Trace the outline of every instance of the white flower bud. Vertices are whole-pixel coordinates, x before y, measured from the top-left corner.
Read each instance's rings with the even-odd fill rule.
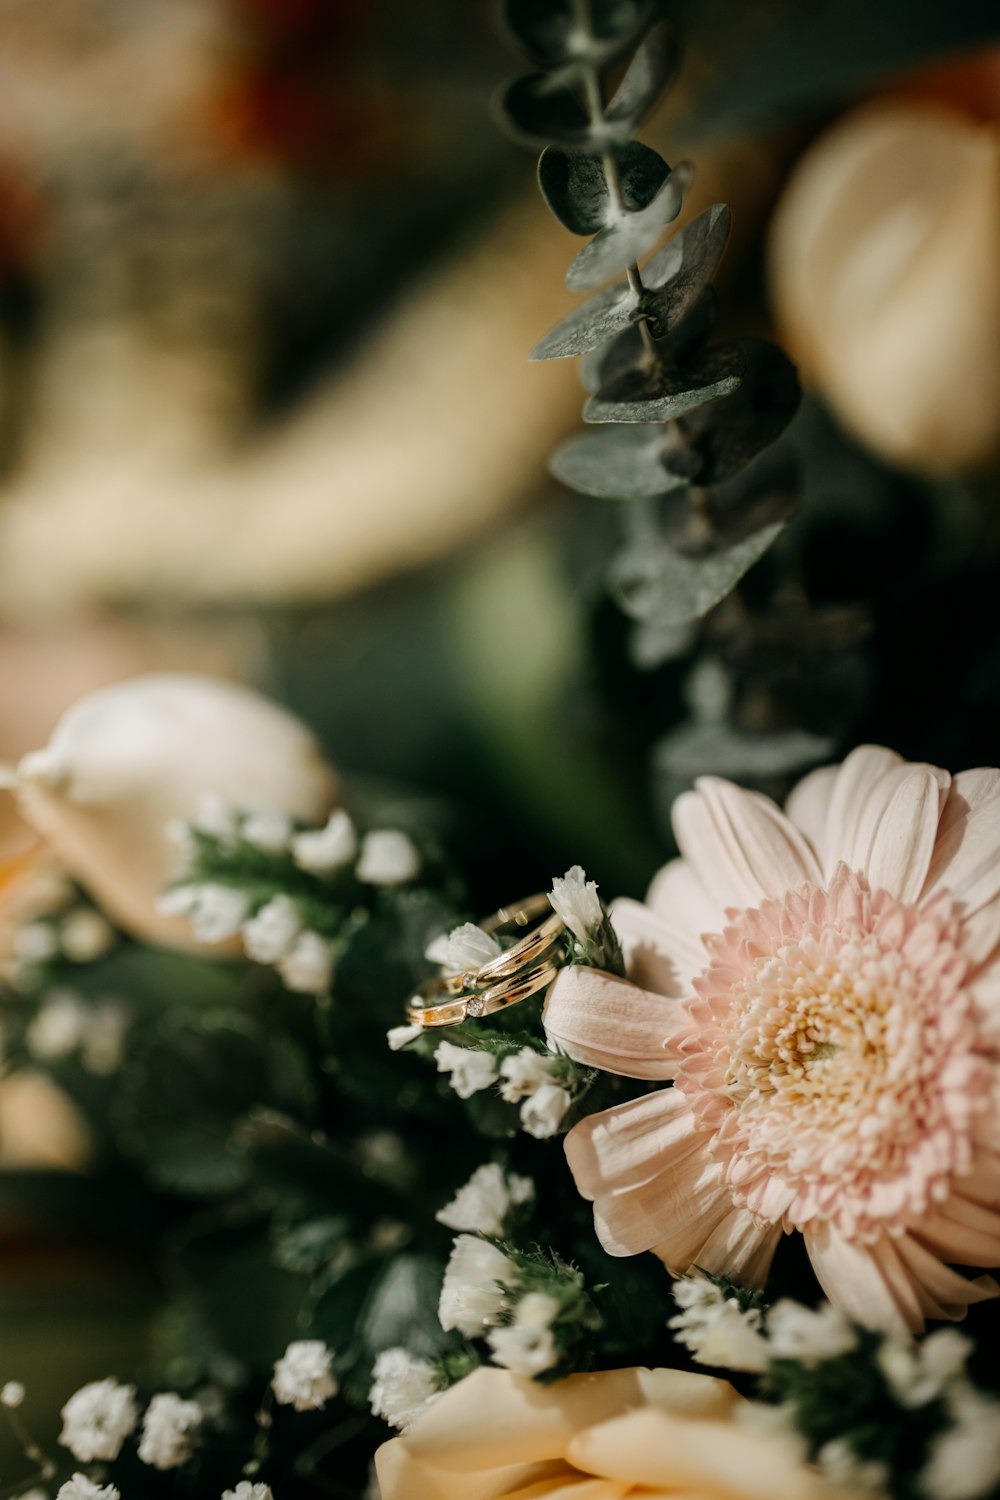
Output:
[[[406,883],[414,879],[419,872],[421,863],[419,853],[412,841],[405,833],[397,830],[376,830],[366,835],[362,841],[360,855],[356,869],[357,878],[362,882],[380,886],[393,886]]]
[[[502,1252],[486,1241],[465,1233],[456,1237],[443,1280],[439,1303],[439,1318],[444,1331],[456,1329],[468,1337],[483,1336],[487,1328],[495,1323],[508,1301],[506,1289],[513,1283],[515,1267]]]
[[[530,1047],[524,1047],[518,1052],[502,1059],[499,1070],[499,1088],[501,1096],[506,1102],[517,1103],[533,1094],[544,1085],[552,1082],[552,1059]]]
[[[263,808],[251,812],[243,818],[240,828],[240,836],[248,844],[266,853],[277,854],[285,853],[289,849],[292,836],[292,823],[287,815],[275,809]]]
[[[347,866],[355,859],[358,848],[357,836],[352,822],[346,811],[338,808],[331,816],[323,829],[303,831],[292,839],[293,858],[300,869],[315,874],[327,874]]]
[[[241,931],[245,952],[252,961],[263,964],[274,964],[283,959],[302,930],[302,923],[295,904],[286,894],[278,894],[263,906],[254,917],[244,922]]]
[[[452,1088],[460,1098],[466,1098],[489,1087],[496,1079],[496,1061],[491,1053],[473,1048],[461,1047],[443,1040],[436,1049],[434,1056],[439,1071],[450,1075],[449,1080]]]
[[[144,1463],[163,1471],[178,1467],[187,1461],[193,1450],[193,1438],[203,1419],[203,1412],[198,1403],[168,1392],[153,1395],[144,1417],[142,1433],[138,1446],[138,1458]]]
[[[385,1350],[377,1356],[373,1370],[373,1382],[368,1395],[372,1413],[400,1430],[406,1430],[420,1413],[439,1391],[438,1377],[433,1365],[428,1361],[410,1354],[407,1350],[398,1347]]]
[[[424,952],[428,961],[439,965],[449,973],[460,973],[470,970],[476,970],[502,952],[499,943],[472,922],[459,925],[447,934],[443,934],[433,940]]]
[[[277,1403],[291,1406],[298,1411],[315,1410],[320,1408],[337,1393],[338,1385],[331,1372],[332,1352],[322,1340],[301,1340],[289,1344],[283,1356],[275,1363],[272,1387]]]
[[[299,935],[277,965],[278,971],[285,986],[293,992],[320,996],[329,990],[333,975],[333,953],[329,942],[315,932],[305,931]]]
[[[182,872],[183,851],[170,839],[170,826],[196,819],[205,794],[221,787],[234,805],[246,808],[265,807],[302,821],[317,822],[325,818],[338,786],[308,729],[289,713],[246,687],[202,676],[155,675],[130,680],[84,697],[62,717],[47,748],[24,757],[18,768],[16,790],[24,816],[45,839],[65,866],[121,926],[146,941],[191,949],[198,942],[184,918],[156,911],[156,897]]]
[[[600,933],[604,920],[604,914],[595,881],[588,882],[581,866],[575,865],[568,870],[564,876],[554,879],[550,896],[552,907],[572,934],[584,945],[591,944]]]
[[[399,1051],[422,1034],[424,1028],[416,1024],[403,1024],[389,1029],[386,1035],[387,1043],[391,1051]]]
[[[55,1500],[120,1500],[120,1491],[113,1485],[102,1486],[79,1473],[75,1473],[70,1479],[61,1485]]]
[[[516,1306],[514,1320],[511,1324],[495,1328],[487,1334],[487,1341],[492,1351],[494,1363],[511,1370],[514,1374],[532,1378],[555,1366],[559,1360],[559,1352],[552,1330],[552,1324],[559,1311],[559,1301],[544,1292],[532,1292],[525,1295]]]
[[[504,1235],[508,1215],[512,1206],[530,1201],[534,1197],[535,1189],[531,1179],[515,1174],[507,1175],[497,1163],[488,1163],[478,1168],[450,1202],[435,1214],[436,1221],[456,1231],[477,1232],[496,1237]]]
[[[557,1133],[572,1103],[572,1096],[567,1090],[554,1083],[545,1083],[522,1103],[520,1114],[522,1127],[527,1133],[539,1139],[546,1139]]]

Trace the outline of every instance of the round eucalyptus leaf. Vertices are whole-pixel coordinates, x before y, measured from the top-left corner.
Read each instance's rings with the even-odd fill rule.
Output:
[[[714,275],[728,238],[731,217],[727,205],[715,204],[685,226],[641,272],[646,291],[641,300],[625,280],[618,282],[587,300],[551,329],[531,352],[531,360],[572,357],[584,354],[626,330],[642,310],[647,312],[659,337],[672,332],[684,320]]]
[[[535,73],[521,76],[508,83],[494,99],[494,111],[502,127],[517,140],[533,145],[545,145],[555,142],[581,149],[603,149],[610,138],[608,132],[595,130],[588,113],[571,87],[551,75]]]
[[[581,492],[605,498],[623,499],[657,496],[682,486],[687,481],[665,468],[663,457],[669,438],[668,430],[659,424],[621,424],[574,436],[557,449],[550,463],[551,472],[564,483]]]
[[[605,113],[607,118],[627,125],[631,133],[641,124],[657,101],[676,68],[678,53],[671,24],[664,21],[654,26],[644,39],[628,67]]]
[[[671,421],[736,391],[744,376],[746,361],[740,341],[709,347],[693,358],[679,363],[669,358],[641,357],[626,365],[620,360],[609,379],[604,365],[599,392],[586,403],[583,414],[586,421],[596,423],[630,423]]]
[[[745,338],[738,341],[744,357],[746,373],[742,385],[717,407],[694,416],[688,426],[688,440],[701,459],[697,476],[699,484],[716,485],[737,474],[780,437],[797,411],[802,396],[795,366],[779,347],[765,340]]]
[[[642,33],[655,9],[652,0],[591,0],[587,8],[587,24],[582,25],[576,0],[504,0],[501,19],[515,44],[538,65],[549,68],[574,61],[585,61],[594,66],[602,66],[626,50]]]
[[[730,592],[744,575],[763,555],[783,528],[783,521],[770,524],[738,542],[696,555],[685,554],[663,542],[656,546],[627,547],[613,560],[609,572],[609,586],[624,611],[636,620],[654,620],[663,625],[680,625],[703,617]]]
[[[684,195],[693,173],[689,163],[681,163],[671,171],[656,195],[645,208],[618,218],[600,233],[580,251],[571,264],[566,276],[566,286],[573,291],[589,290],[603,284],[646,255],[659,240],[665,227],[680,213]]]
[[[543,152],[538,165],[539,186],[553,214],[574,234],[590,235],[617,221],[621,213],[613,205],[606,175],[607,163],[601,155],[567,151],[557,146],[550,146]],[[649,205],[671,174],[667,163],[653,150],[635,141],[613,149],[607,154],[613,159],[618,176],[622,200],[629,214],[641,211]]]

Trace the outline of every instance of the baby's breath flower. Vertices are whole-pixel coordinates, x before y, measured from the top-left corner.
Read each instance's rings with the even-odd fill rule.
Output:
[[[292,835],[292,823],[287,815],[274,809],[260,809],[249,813],[243,818],[240,829],[242,840],[265,853],[280,854],[287,851]]]
[[[332,814],[324,828],[302,832],[293,837],[291,846],[294,860],[300,869],[313,874],[329,874],[348,865],[355,859],[358,848],[357,836],[349,815],[341,809]]]
[[[329,990],[333,974],[333,952],[330,943],[315,932],[305,931],[300,934],[277,965],[278,972],[285,986],[293,992],[320,996]]]
[[[385,1036],[390,1050],[399,1051],[422,1034],[424,1028],[416,1024],[404,1024],[389,1029]]]
[[[0,1390],[0,1405],[10,1409],[16,1409],[22,1405],[26,1395],[25,1385],[18,1381],[7,1381]]]
[[[196,1401],[185,1400],[173,1393],[160,1393],[153,1396],[145,1414],[142,1432],[138,1447],[138,1457],[144,1463],[163,1471],[181,1466],[190,1458],[193,1446],[193,1438],[203,1419],[203,1411]]]
[[[963,1383],[950,1394],[948,1403],[952,1424],[932,1440],[928,1461],[921,1475],[923,1492],[934,1500],[981,1500],[994,1493],[1000,1481],[1000,1401]]]
[[[223,1492],[220,1500],[274,1500],[272,1489],[265,1483],[253,1483],[247,1480],[241,1480],[234,1489]]]
[[[553,908],[569,930],[585,948],[599,939],[605,917],[596,882],[588,881],[581,866],[573,865],[563,877],[554,878],[550,898]]]
[[[716,1367],[758,1372],[765,1370],[770,1358],[767,1344],[759,1330],[761,1315],[758,1309],[743,1309],[735,1296],[727,1296],[723,1288],[704,1276],[694,1274],[677,1279],[672,1288],[674,1300],[680,1311],[668,1321],[668,1326],[676,1331],[678,1341],[691,1351],[697,1362]]]
[[[460,1098],[466,1098],[489,1087],[496,1080],[496,1059],[491,1053],[472,1048],[460,1047],[443,1040],[436,1049],[434,1056],[439,1072],[448,1073],[451,1086]]]
[[[555,1366],[559,1360],[559,1352],[552,1329],[553,1323],[559,1312],[560,1304],[555,1298],[543,1292],[529,1292],[517,1303],[513,1321],[509,1324],[492,1329],[487,1335],[487,1341],[492,1351],[494,1363],[503,1366],[519,1376],[534,1377]]]
[[[942,1395],[955,1380],[964,1377],[966,1363],[972,1346],[969,1340],[956,1329],[939,1329],[918,1343],[903,1339],[885,1338],[876,1352],[876,1360],[894,1396],[905,1407],[916,1408],[927,1404]]]
[[[808,1366],[848,1353],[857,1347],[857,1334],[847,1318],[829,1303],[822,1303],[815,1311],[789,1299],[781,1299],[767,1312],[766,1333],[772,1357],[793,1360]]]
[[[79,1460],[86,1463],[117,1458],[125,1439],[135,1428],[138,1417],[134,1387],[119,1384],[110,1377],[86,1385],[76,1392],[62,1408],[63,1427],[58,1440]]]
[[[188,916],[195,937],[200,943],[210,944],[224,941],[237,933],[247,914],[250,903],[246,893],[234,887],[208,882],[177,886],[163,893],[155,903],[157,913],[162,916]]]
[[[469,970],[476,970],[500,954],[501,950],[498,942],[473,923],[467,922],[436,938],[428,946],[424,954],[428,961],[439,965],[449,973],[462,973]]]
[[[502,1098],[508,1103],[518,1103],[552,1081],[554,1059],[549,1055],[541,1053],[530,1047],[523,1047],[520,1051],[504,1058],[499,1066],[499,1090]]]
[[[529,1201],[534,1197],[535,1189],[532,1180],[516,1174],[506,1174],[497,1163],[488,1163],[478,1168],[449,1203],[435,1214],[437,1221],[456,1231],[477,1232],[496,1237],[503,1236],[511,1207]]]
[[[369,1401],[372,1413],[400,1430],[406,1430],[419,1414],[440,1390],[440,1377],[432,1364],[402,1348],[396,1347],[381,1352],[376,1359],[373,1371],[373,1381],[369,1394]]]
[[[520,1114],[523,1129],[535,1138],[546,1139],[557,1133],[572,1104],[572,1097],[569,1091],[553,1083],[545,1083],[522,1103]]]
[[[498,1249],[488,1242],[468,1234],[461,1234],[456,1237],[444,1277],[439,1304],[439,1317],[444,1331],[456,1329],[468,1337],[482,1336],[488,1327],[496,1323],[507,1302],[507,1289],[514,1283],[515,1269],[511,1261]]]
[[[275,964],[284,959],[303,927],[296,905],[286,894],[279,893],[258,910],[256,914],[243,923],[241,933],[246,954],[252,961],[263,964]]]
[[[318,1409],[337,1393],[338,1385],[331,1372],[332,1353],[322,1340],[303,1340],[289,1344],[283,1356],[275,1363],[272,1387],[277,1403],[291,1406],[298,1411]]]
[[[58,929],[59,945],[65,957],[76,963],[90,963],[100,958],[113,946],[115,939],[114,930],[102,914],[91,907],[79,906],[61,918]]]
[[[80,1473],[75,1473],[70,1480],[63,1483],[57,1493],[56,1500],[120,1500],[120,1491],[113,1485],[101,1486]]]
[[[362,841],[360,855],[356,869],[357,878],[364,883],[382,886],[392,886],[404,884],[414,879],[419,872],[421,863],[420,855],[409,836],[398,830],[377,830],[367,834]]]

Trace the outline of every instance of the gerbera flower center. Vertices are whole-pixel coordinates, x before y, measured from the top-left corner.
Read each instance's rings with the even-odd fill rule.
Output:
[[[693,1029],[677,1079],[701,1119],[716,1126],[714,1154],[725,1162],[734,1199],[770,1220],[783,1218],[790,1228],[826,1217],[851,1237],[874,1238],[903,1215],[916,1217],[948,1193],[951,1175],[967,1170],[971,1159],[970,1126],[986,1085],[958,927],[946,902],[925,908],[903,906],[883,892],[871,894],[861,878],[841,870],[827,891],[811,887],[743,913],[729,913],[733,924],[707,942],[711,962],[694,984],[698,997],[687,1004]]]

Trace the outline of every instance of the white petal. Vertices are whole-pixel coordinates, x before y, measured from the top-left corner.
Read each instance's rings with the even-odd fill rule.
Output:
[[[828,818],[830,803],[840,771],[839,766],[827,766],[813,771],[796,785],[787,800],[785,810],[788,817],[805,836],[816,854],[826,876],[832,875],[837,863],[836,852],[831,856],[828,847]]]
[[[903,902],[916,901],[924,885],[933,854],[943,799],[939,777],[931,768],[908,767],[884,777],[870,800],[870,816],[877,817],[866,862],[861,866],[873,891],[881,889]],[[879,796],[886,793],[889,797],[878,813]]]
[[[935,850],[925,885],[926,894],[945,887],[972,914],[1000,893],[1000,770],[976,769],[960,773],[955,777],[940,822]]]
[[[629,978],[642,988],[676,999],[689,992],[691,976],[705,966],[707,956],[700,941],[659,916],[646,905],[627,898],[618,898],[610,909],[611,920],[622,946]]]

